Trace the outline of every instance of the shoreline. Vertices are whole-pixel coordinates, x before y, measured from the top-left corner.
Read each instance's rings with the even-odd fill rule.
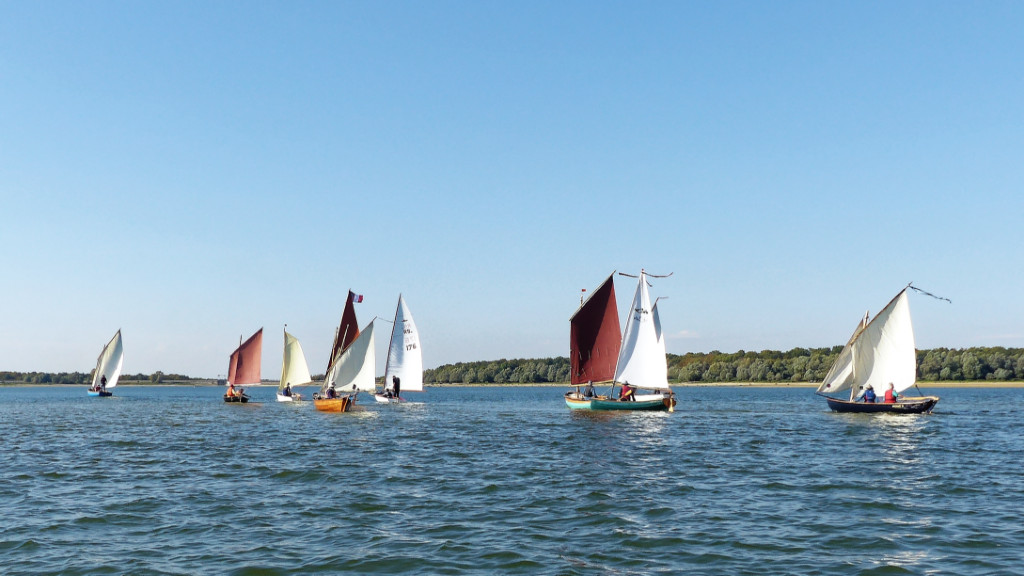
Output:
[[[669,383],[674,388],[727,387],[768,388],[816,388],[820,383],[804,382],[687,382],[683,383]],[[992,389],[1009,388],[1024,388],[1024,381],[943,381],[941,382],[918,382],[915,386],[930,388],[988,388]],[[489,388],[512,387],[536,387],[569,388],[573,386],[568,383],[508,383],[504,384],[486,383],[435,383],[424,384],[424,388],[485,387]],[[118,383],[118,387],[224,387],[224,385],[208,381],[163,383],[131,382]],[[83,384],[45,384],[18,382],[0,382],[0,388],[9,387],[88,387]],[[260,387],[275,388],[279,385],[275,381],[258,384],[249,384],[244,387]],[[297,388],[319,387],[319,383],[295,386]],[[605,382],[594,386],[606,386]]]

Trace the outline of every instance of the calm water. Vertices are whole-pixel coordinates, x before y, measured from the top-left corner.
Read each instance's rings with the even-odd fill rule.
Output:
[[[249,389],[259,404],[224,405],[218,388],[119,387],[113,399],[86,398],[84,388],[0,388],[0,428],[7,448],[0,453],[0,570],[5,574],[221,574],[256,575],[333,573],[534,574],[1007,574],[1024,572],[1024,389],[931,390],[943,397],[935,414],[923,416],[835,415],[808,389],[682,388],[677,413],[590,415],[566,410],[558,388],[434,388],[402,406],[366,405],[362,412],[342,415],[318,413],[310,406],[274,403],[272,388]]]

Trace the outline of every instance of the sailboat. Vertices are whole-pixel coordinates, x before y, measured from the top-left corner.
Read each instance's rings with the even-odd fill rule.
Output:
[[[624,332],[620,334],[612,273],[583,303],[570,320],[570,380],[575,389],[565,393],[565,402],[570,409],[587,410],[674,410],[676,399],[667,381],[667,363],[661,325],[656,306],[651,306],[647,280],[650,275],[641,270]],[[608,383],[612,386],[611,393],[603,395],[593,393],[592,383]],[[614,398],[616,384],[630,387],[632,398]],[[636,394],[636,389],[650,390],[649,394]]]
[[[345,412],[350,410],[359,391],[373,392],[375,388],[375,353],[374,326],[372,322],[363,330],[352,344],[344,350],[328,371],[321,391],[314,395],[314,405],[318,411]]]
[[[899,394],[916,383],[916,350],[907,292],[909,285],[901,291],[869,322],[867,313],[861,321],[815,393],[825,397],[830,409],[836,412],[880,413],[929,413],[940,399],[936,396],[900,397],[894,402],[882,402],[880,397],[891,383],[895,393]],[[856,401],[860,393],[869,388],[878,393],[879,401],[874,403]],[[847,399],[833,396],[848,390]]]
[[[123,349],[121,332],[119,329],[112,338],[103,348],[98,358],[96,367],[94,371],[93,380],[87,392],[88,396],[105,397],[113,396],[111,389],[116,387],[123,364]]]
[[[240,346],[230,355],[228,377],[228,389],[224,396],[224,401],[231,403],[246,403],[249,399],[242,389],[235,389],[235,385],[252,384],[261,384],[262,327],[248,339],[242,342],[240,336]]]
[[[349,291],[340,323],[335,335],[324,381],[319,392],[313,395],[315,409],[323,411],[344,412],[349,410],[354,402],[358,389],[339,392],[339,386],[347,385],[342,361],[346,358],[344,368],[346,372],[357,361],[352,353],[346,354],[362,335],[358,328],[354,307],[354,303],[362,300],[361,296]],[[367,352],[364,339],[362,350],[363,354]],[[373,347],[369,346],[369,354],[373,354]],[[372,380],[373,369],[370,370]]]
[[[288,402],[301,401],[301,395],[293,391],[294,386],[310,384],[312,380],[304,354],[299,340],[284,330],[284,346],[282,366],[282,373],[276,395],[278,402]]]
[[[403,391],[423,392],[422,357],[418,332],[410,310],[400,294],[396,312],[389,347],[384,379],[384,393],[374,393],[374,399],[380,403],[385,403],[403,401],[399,394]]]

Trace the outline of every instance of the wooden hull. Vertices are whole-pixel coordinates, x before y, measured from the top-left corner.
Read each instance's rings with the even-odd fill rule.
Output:
[[[314,399],[313,402],[316,409],[320,411],[333,412],[345,412],[349,411],[352,405],[352,397],[348,396],[344,396],[339,398],[323,399]]]
[[[230,396],[224,395],[223,399],[225,403],[247,403],[249,399],[247,396]]]
[[[111,391],[105,391],[87,390],[87,395],[95,397],[109,397],[113,395]]]
[[[569,391],[565,396],[566,405],[571,409],[578,410],[623,411],[653,411],[666,410],[673,411],[676,403],[674,393],[653,399],[637,401],[623,401],[603,396],[592,398],[585,398],[573,391]]]
[[[901,398],[895,403],[887,403],[881,402],[871,403],[843,400],[825,397],[829,407],[833,412],[852,413],[879,413],[902,414],[912,414],[929,413],[940,399],[935,396],[928,396],[924,397],[909,397]]]

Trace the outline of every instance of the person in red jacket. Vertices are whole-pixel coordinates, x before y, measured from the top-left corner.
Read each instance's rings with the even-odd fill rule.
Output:
[[[884,403],[895,403],[898,399],[898,393],[895,392],[893,383],[890,382],[887,389],[884,394]]]

